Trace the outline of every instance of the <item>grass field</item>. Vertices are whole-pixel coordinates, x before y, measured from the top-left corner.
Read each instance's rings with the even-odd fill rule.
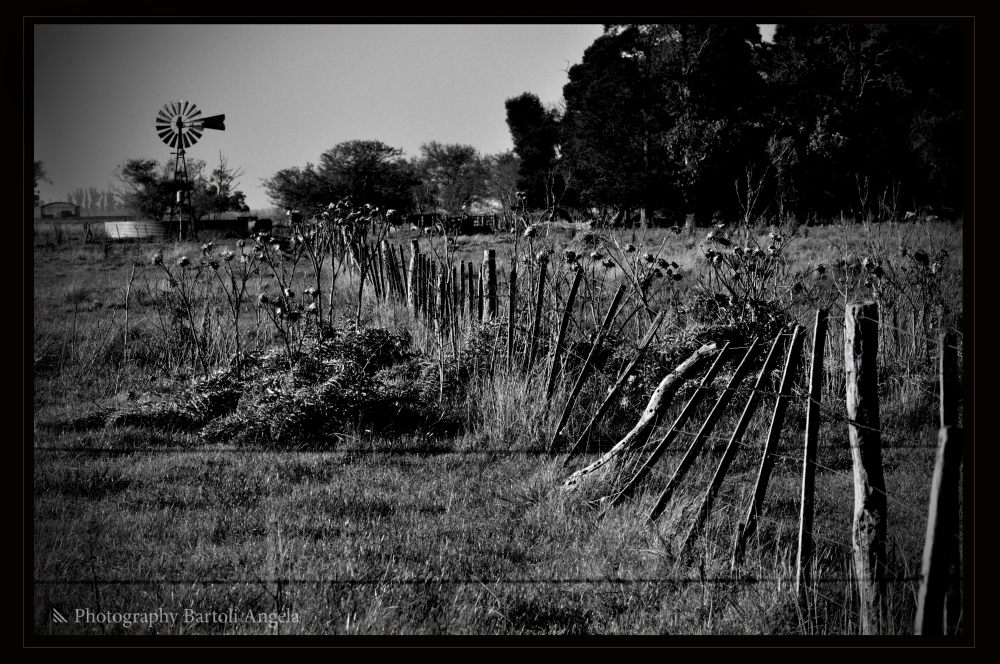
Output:
[[[843,313],[846,302],[872,298],[880,305],[880,392],[888,518],[885,632],[912,633],[937,435],[937,335],[953,329],[962,348],[962,225],[939,222],[724,230],[726,243],[668,230],[591,230],[566,224],[538,227],[534,235],[461,236],[446,251],[444,238],[420,238],[421,253],[478,265],[486,248],[496,249],[503,303],[511,260],[518,261],[517,357],[508,364],[506,304],[494,325],[463,323],[451,338],[395,301],[378,301],[368,287],[359,306],[357,273],[327,264],[318,281],[309,260],[238,263],[251,248],[219,236],[186,243],[83,242],[79,228],[37,223],[34,231],[33,560],[35,633],[505,634],[855,634],[859,628],[850,552],[854,499],[844,397]],[[631,500],[602,514],[601,499],[622,485],[641,458],[632,454],[568,492],[562,483],[631,430],[660,379],[706,339],[742,345],[759,334],[762,345],[795,322],[810,328],[818,306],[830,311],[816,495],[815,587],[804,610],[795,595],[795,564],[805,407],[799,387],[789,407],[761,520],[741,568],[730,567],[734,529],[746,510],[774,402],[767,396],[754,417],[704,533],[689,554],[678,548],[726,442],[711,438],[662,518],[650,524],[645,517],[684,452],[689,436],[680,436]],[[639,370],[593,435],[594,448],[564,468],[565,449],[582,430],[646,331],[655,310],[666,316]],[[620,283],[630,288],[594,376],[583,389],[562,440],[551,450],[550,440],[591,339]],[[584,277],[567,338],[571,352],[549,403],[543,394],[554,337],[573,274],[564,250],[576,252]],[[534,371],[520,369],[530,331],[539,254],[549,260],[543,323]],[[307,289],[317,285],[326,340],[311,338]],[[664,433],[692,392],[687,384],[658,423],[651,441]],[[734,254],[728,245],[775,249],[775,259],[760,259]],[[742,405],[730,408],[714,430],[724,438],[734,427]],[[302,316],[274,316],[277,301],[301,307]],[[696,431],[715,398],[707,398],[686,428]],[[716,396],[735,365],[729,364],[709,396]],[[409,237],[389,236],[390,245],[409,248]],[[808,358],[799,364],[800,387],[808,374]],[[747,396],[755,371],[738,393]],[[69,620],[54,623],[53,608]]]

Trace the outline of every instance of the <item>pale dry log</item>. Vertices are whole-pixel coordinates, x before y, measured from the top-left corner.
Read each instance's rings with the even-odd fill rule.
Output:
[[[591,464],[573,473],[564,483],[564,488],[573,489],[585,477],[598,470],[623,452],[644,445],[656,422],[670,405],[675,394],[682,384],[694,376],[703,361],[718,349],[714,342],[702,346],[672,372],[663,378],[653,393],[642,415],[633,429],[611,449]]]

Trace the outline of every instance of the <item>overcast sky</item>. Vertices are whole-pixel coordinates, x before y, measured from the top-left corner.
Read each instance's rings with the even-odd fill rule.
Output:
[[[525,92],[535,93],[546,103],[560,100],[568,67],[580,62],[584,51],[602,32],[601,25],[73,25],[34,25],[34,160],[41,160],[52,183],[39,186],[43,202],[66,200],[68,193],[82,186],[107,190],[115,166],[132,157],[171,160],[171,150],[155,135],[155,115],[168,101],[193,101],[206,116],[225,113],[225,132],[207,130],[198,143],[187,150],[188,159],[206,159],[210,168],[218,162],[220,149],[231,165],[247,171],[239,182],[252,209],[271,207],[260,181],[283,168],[317,162],[322,153],[341,142],[354,139],[377,140],[403,150],[406,156],[417,155],[421,144],[432,141],[468,144],[487,155],[513,148],[505,118],[504,100]]]

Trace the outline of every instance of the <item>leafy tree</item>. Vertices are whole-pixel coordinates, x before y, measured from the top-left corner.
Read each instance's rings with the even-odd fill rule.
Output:
[[[769,97],[773,102],[771,146],[772,161],[779,176],[778,195],[789,202],[796,214],[834,215],[845,208],[861,218],[878,212],[889,190],[903,198],[961,208],[962,102],[962,27],[953,25],[877,24],[795,24],[778,26],[768,63]]]
[[[520,159],[518,186],[525,195],[528,206],[550,208],[555,205],[559,194],[565,191],[564,179],[558,171],[559,163],[559,117],[555,109],[546,109],[536,95],[526,92],[519,96],[507,99],[505,103],[506,119],[514,145],[514,151]]]
[[[486,184],[487,172],[482,159],[473,146],[456,144],[441,144],[434,141],[420,146],[422,157],[418,162],[419,174],[427,185],[439,207],[445,209],[451,214],[457,214],[469,205],[485,196],[487,192]]]
[[[506,213],[518,208],[521,200],[518,196],[521,167],[521,159],[512,151],[509,151],[485,157],[483,162],[486,173],[486,193],[489,197],[498,200]]]
[[[122,200],[124,207],[131,210],[136,214],[158,221],[168,214],[176,193],[172,168],[167,164],[160,164],[156,159],[137,158],[127,160],[115,168],[113,174],[120,184],[112,187],[118,197]]]
[[[195,186],[192,193],[192,206],[198,211],[199,216],[210,215],[217,220],[222,213],[232,211],[239,211],[245,208],[245,197],[244,193],[235,188],[239,186],[238,178],[246,174],[242,168],[229,167],[228,160],[219,152],[219,165],[212,172],[210,176],[204,176],[204,165],[199,169]]]
[[[353,140],[339,144],[322,154],[318,165],[307,164],[305,168],[294,167],[283,169],[263,182],[270,199],[274,204],[287,209],[297,208],[309,216],[319,214],[332,202],[349,197],[357,204],[369,204],[380,208],[403,209],[409,206],[411,187],[414,183],[413,175],[402,158],[402,151],[377,141]]]
[[[567,106],[563,135],[566,155],[579,171],[583,191],[592,203],[640,209],[643,221],[654,208],[666,208],[675,212],[696,211],[707,214],[720,207],[731,208],[737,204],[735,197],[722,205],[719,188],[732,191],[732,178],[753,156],[754,115],[760,95],[754,52],[760,43],[759,31],[754,24],[700,24],[622,25],[605,25],[605,33],[586,51],[582,62],[569,70],[570,81],[564,89]]]
[[[36,205],[40,204],[40,199],[39,182],[46,182],[52,185],[52,181],[48,177],[42,161],[34,161],[34,185],[33,189],[34,197],[34,204]]]

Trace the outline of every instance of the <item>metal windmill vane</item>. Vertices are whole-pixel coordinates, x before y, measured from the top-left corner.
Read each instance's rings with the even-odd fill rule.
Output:
[[[174,180],[177,185],[177,197],[171,202],[170,219],[172,223],[176,209],[180,208],[182,215],[184,210],[191,208],[191,196],[184,149],[194,145],[201,137],[205,129],[225,130],[225,114],[205,117],[194,103],[180,100],[176,102],[168,102],[156,115],[156,131],[161,140],[171,148],[175,148]],[[184,235],[183,223],[180,234]]]

